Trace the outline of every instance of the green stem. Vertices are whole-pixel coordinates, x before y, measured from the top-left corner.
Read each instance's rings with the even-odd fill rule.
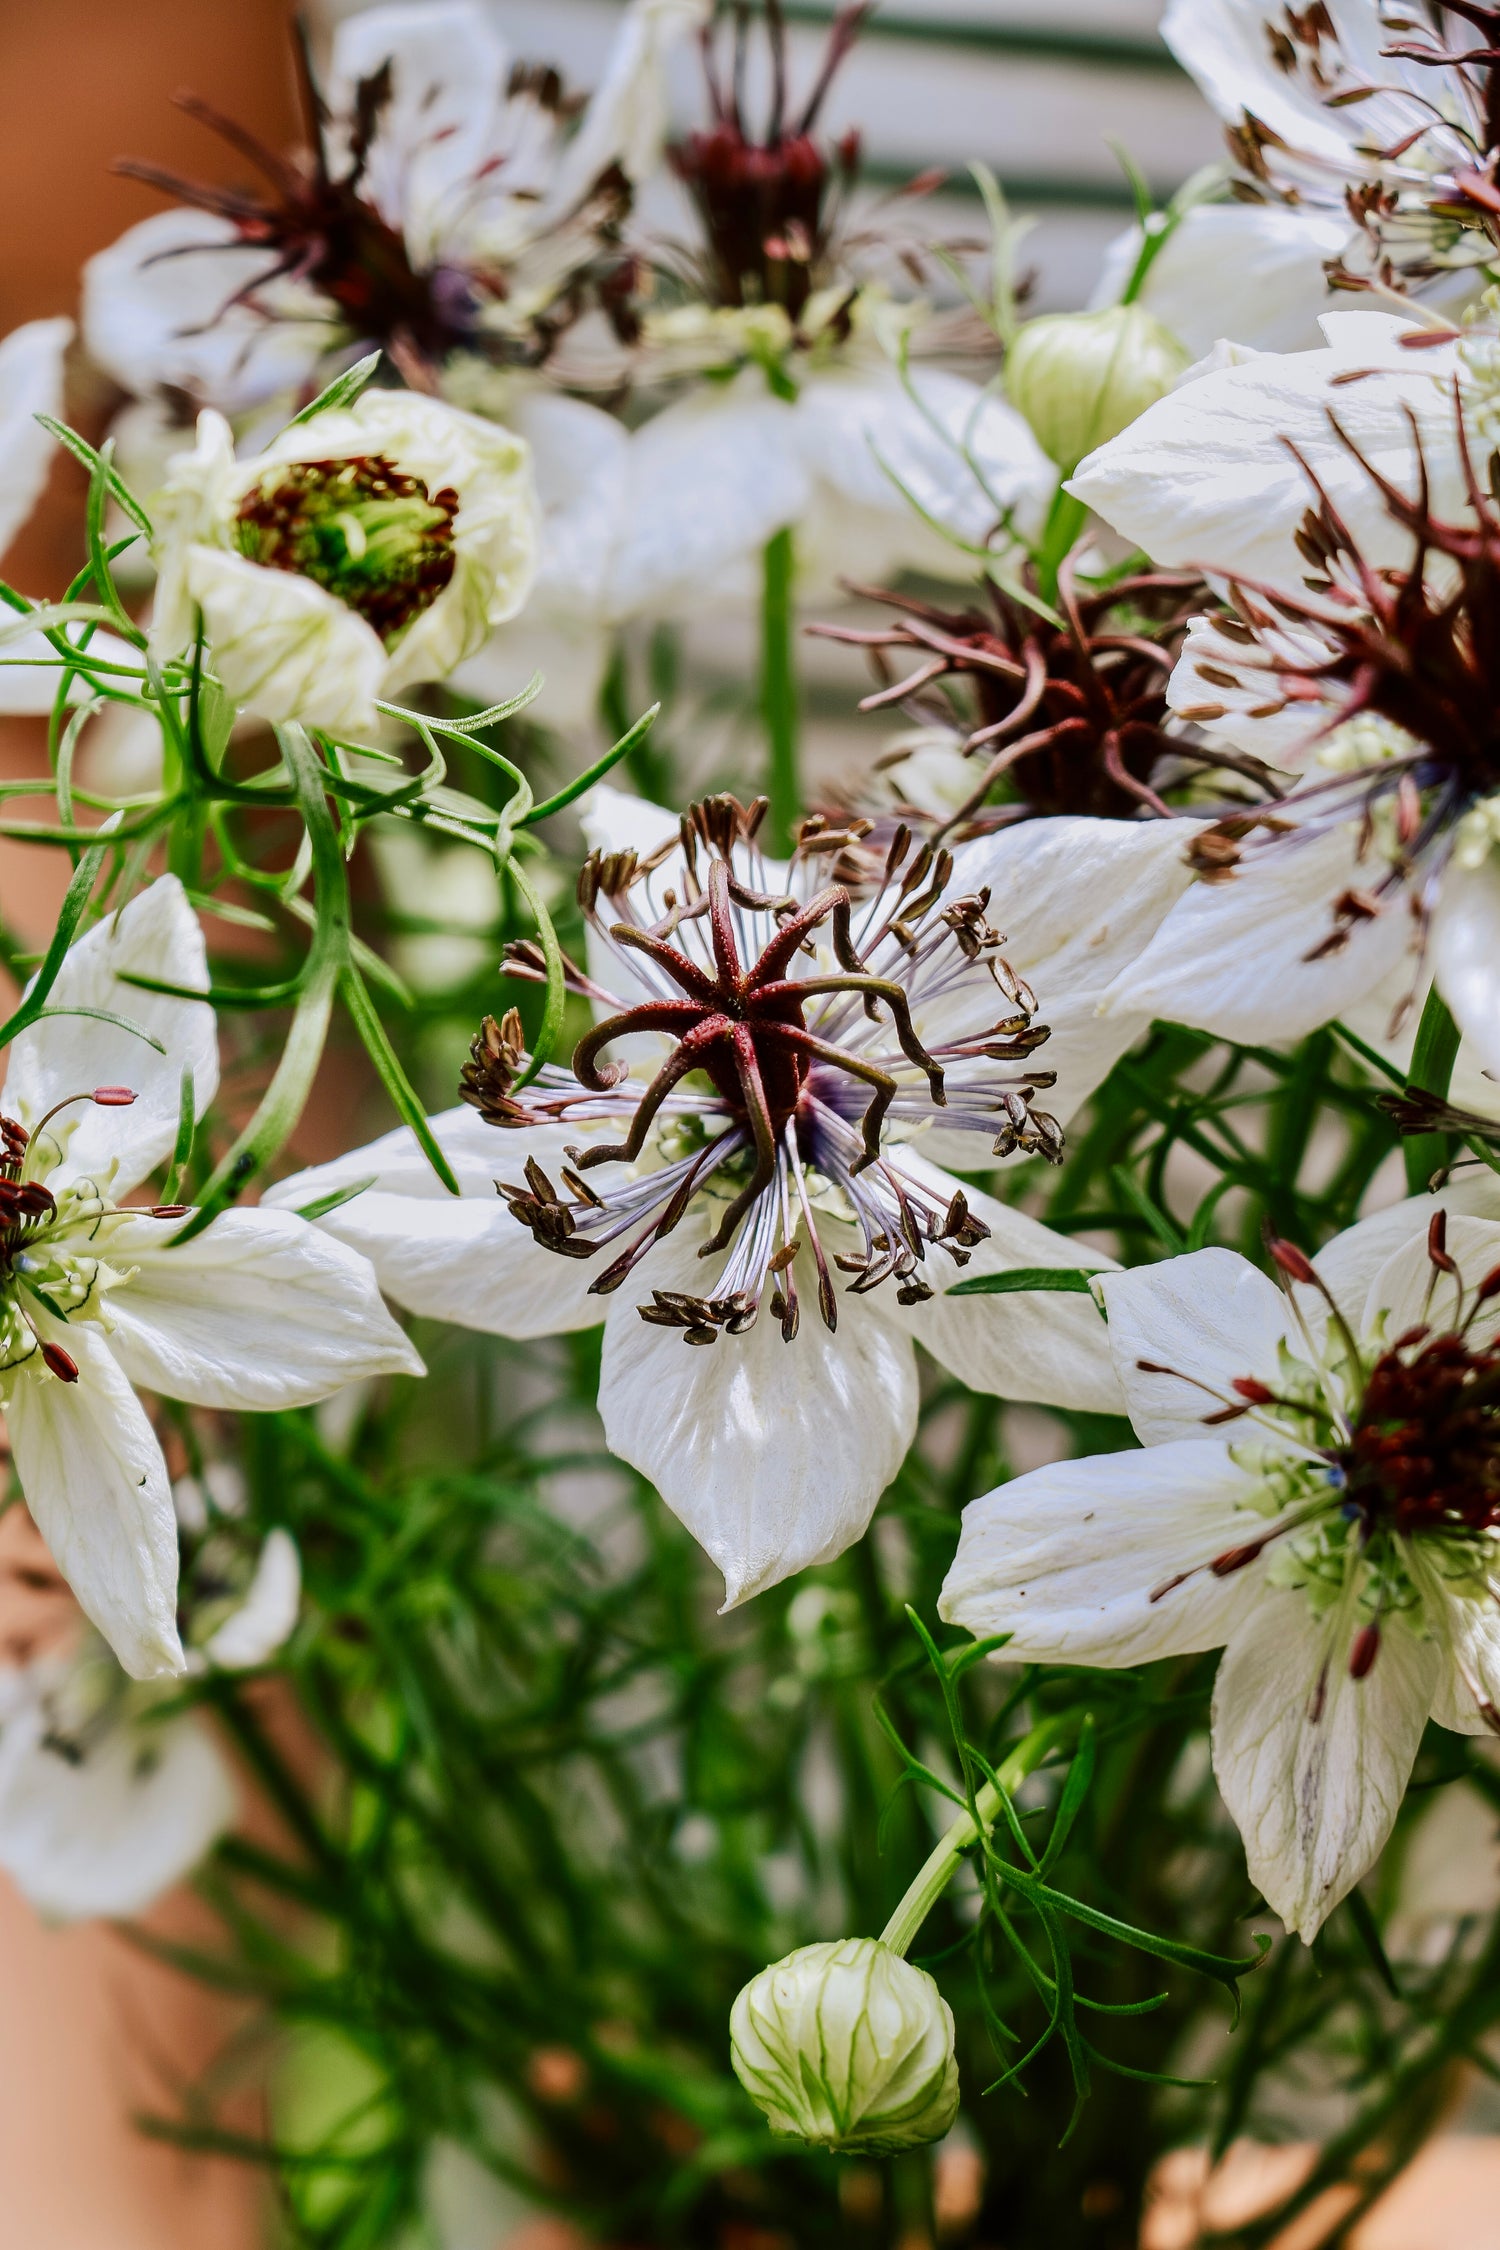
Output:
[[[1001,1795],[994,1785],[985,1783],[973,1798],[980,1824],[967,1812],[959,1816],[938,1842],[892,1914],[881,1934],[880,1942],[904,1957],[930,1911],[941,1897],[962,1858],[982,1832],[987,1834],[1001,1812]],[[1044,1720],[1023,1737],[996,1772],[1003,1793],[1011,1796],[1054,1746],[1060,1732],[1077,1722],[1074,1713]]]
[[[763,553],[761,705],[768,753],[769,839],[773,853],[788,852],[802,809],[799,770],[799,716],[796,671],[793,654],[794,616],[794,535],[790,526],[774,534]]]
[[[1050,507],[1036,559],[1037,590],[1047,603],[1052,604],[1056,601],[1060,568],[1075,544],[1087,518],[1087,504],[1067,493],[1060,483]]]
[[[1424,1092],[1441,1099],[1447,1096],[1461,1036],[1446,1005],[1434,985],[1428,995],[1414,1045],[1406,1090]],[[1446,1165],[1450,1156],[1449,1137],[1438,1132],[1411,1136],[1404,1141],[1403,1151],[1408,1189],[1411,1194],[1426,1192],[1434,1175]]]

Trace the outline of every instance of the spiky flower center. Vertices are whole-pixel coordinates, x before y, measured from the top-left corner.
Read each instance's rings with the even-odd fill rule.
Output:
[[[37,1332],[41,1314],[57,1322],[100,1319],[103,1295],[125,1278],[106,1263],[107,1239],[117,1209],[98,1180],[78,1176],[54,1193],[36,1174],[56,1163],[69,1135],[48,1132],[54,1117],[85,1101],[106,1107],[127,1107],[137,1098],[129,1088],[106,1086],[62,1101],[29,1133],[16,1120],[0,1115],[0,1376],[39,1357],[50,1373],[65,1382],[77,1381],[78,1367],[64,1347]]]
[[[484,1026],[463,1080],[464,1097],[501,1128],[620,1122],[623,1138],[592,1137],[571,1147],[556,1181],[533,1157],[522,1181],[500,1184],[512,1212],[551,1251],[579,1259],[613,1248],[591,1289],[611,1293],[701,1197],[714,1219],[699,1256],[726,1256],[717,1287],[702,1295],[656,1291],[642,1316],[702,1344],[752,1325],[765,1293],[788,1341],[799,1324],[795,1270],[803,1254],[812,1264],[823,1321],[837,1325],[832,1268],[850,1274],[855,1295],[893,1278],[903,1304],[932,1295],[921,1269],[935,1247],[961,1264],[987,1231],[951,1182],[939,1189],[901,1165],[893,1144],[931,1122],[984,1136],[996,1155],[1023,1148],[1057,1160],[1062,1134],[1031,1099],[1053,1076],[1027,1066],[1046,1029],[1032,1022],[1035,1000],[1008,968],[986,917],[988,895],[952,896],[952,857],[899,832],[871,894],[857,905],[842,885],[826,885],[805,901],[769,888],[755,838],[765,808],[722,798],[692,808],[675,843],[644,861],[629,853],[590,858],[579,896],[599,949],[651,997],[623,1005],[581,970],[569,968],[572,987],[609,1011],[576,1047],[572,1076],[547,1067],[529,1090],[516,1086],[523,1060],[519,1018]],[[792,867],[825,866],[858,838],[811,822]],[[669,1046],[648,1078],[603,1052],[646,1035]],[[929,1046],[917,1031],[916,1009],[935,1007],[948,1035]],[[534,947],[511,952],[515,974],[546,974]],[[658,884],[662,863],[680,847],[681,873]],[[824,1232],[844,1246],[826,1253]]]
[[[259,565],[307,577],[357,611],[390,649],[451,582],[455,568],[454,529],[460,502],[451,486],[430,494],[426,484],[381,454],[334,461],[286,463],[268,471],[242,500],[234,522],[238,551]]]
[[[902,705],[916,721],[958,730],[961,753],[973,762],[974,785],[939,833],[993,827],[1032,815],[1079,815],[1124,819],[1170,811],[1159,791],[1195,766],[1225,762],[1167,731],[1166,685],[1189,619],[1206,594],[1192,574],[1138,573],[1098,590],[1079,583],[1070,561],[1060,573],[1057,619],[997,585],[989,591],[990,610],[944,611],[909,596],[863,586],[856,591],[901,613],[883,627],[815,626],[815,634],[866,650],[881,684],[859,707],[870,712]]]

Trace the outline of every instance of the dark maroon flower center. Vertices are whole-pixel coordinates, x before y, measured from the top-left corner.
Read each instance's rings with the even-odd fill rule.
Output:
[[[452,580],[456,561],[453,536],[460,501],[448,486],[431,495],[423,479],[402,471],[384,455],[370,455],[325,462],[290,462],[269,473],[244,497],[236,514],[235,535],[240,552],[259,565],[308,577],[356,610],[390,648],[414,619],[433,604]]]
[[[1375,1363],[1348,1446],[1340,1454],[1348,1502],[1364,1515],[1371,1531],[1385,1528],[1401,1536],[1461,1529],[1478,1533],[1500,1523],[1500,1344],[1477,1350],[1455,1333],[1428,1338],[1418,1330],[1416,1340],[1401,1340]]]

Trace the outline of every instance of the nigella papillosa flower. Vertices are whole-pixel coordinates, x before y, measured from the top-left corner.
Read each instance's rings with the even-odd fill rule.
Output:
[[[983,1636],[1006,1633],[1005,1661],[1123,1666],[1224,1647],[1213,1698],[1213,1758],[1220,1789],[1245,1838],[1250,1874],[1273,1908],[1308,1941],[1373,1862],[1391,1832],[1427,1719],[1467,1735],[1500,1732],[1500,1224],[1444,1211],[1423,1198],[1360,1223],[1311,1260],[1289,1243],[1270,1245],[1280,1287],[1235,1253],[1213,1248],[1100,1279],[1111,1349],[1143,1450],[1046,1466],[972,1503],[942,1598],[943,1616]]]
[[[633,266],[619,239],[636,183],[655,165],[667,117],[661,75],[667,49],[703,17],[705,0],[633,0],[602,83],[589,104],[568,94],[557,70],[517,62],[476,0],[443,0],[439,6],[384,5],[347,16],[335,32],[327,89],[317,86],[303,37],[296,48],[310,147],[305,159],[273,152],[201,101],[183,96],[182,105],[251,163],[257,186],[199,187],[145,163],[119,167],[174,196],[175,207],[135,226],[85,269],[84,324],[89,349],[108,372],[139,398],[169,388],[230,413],[315,382],[329,354],[379,345],[417,388],[434,389],[455,360],[500,367],[540,365],[591,305],[630,333]]]
[[[1201,449],[1190,505],[1224,540],[1207,565],[1226,602],[1192,626],[1168,693],[1177,716],[1207,740],[1284,770],[1287,794],[1202,829],[1191,854],[1200,875],[1111,999],[1242,1040],[1299,1036],[1389,986],[1391,1005],[1417,989],[1424,960],[1484,1068],[1500,1068],[1496,963],[1500,956],[1500,746],[1495,652],[1500,601],[1500,508],[1494,496],[1493,337],[1478,325],[1463,337],[1358,315],[1354,334],[1329,351],[1223,370],[1188,388],[1178,431],[1140,426],[1100,452],[1076,480],[1113,523],[1138,537],[1172,505],[1159,480],[1162,444],[1173,445],[1182,489],[1184,426]],[[1298,401],[1279,448],[1294,485],[1276,484],[1239,539],[1228,526],[1230,492],[1243,493],[1267,446],[1273,410]]]
[[[610,846],[591,855],[580,882],[590,956],[568,979],[599,1013],[567,1070],[551,1064],[526,1084],[518,1018],[485,1027],[464,1080],[467,1106],[435,1123],[465,1193],[458,1202],[430,1195],[405,1133],[280,1185],[273,1198],[296,1209],[354,1190],[319,1221],[370,1256],[388,1293],[414,1310],[521,1337],[606,1322],[600,1406],[610,1447],[647,1474],[724,1570],[731,1602],[840,1551],[859,1535],[912,1438],[917,1402],[915,1341],[975,1388],[1058,1404],[1099,1406],[1115,1396],[1093,1303],[1075,1294],[1061,1323],[1039,1330],[1021,1293],[955,1299],[946,1293],[965,1273],[1107,1263],[932,1162],[985,1166],[1015,1151],[1057,1157],[1062,1134],[1041,1105],[1051,1080],[1033,994],[1008,965],[987,894],[958,857],[898,836],[876,884],[858,897],[820,873],[854,839],[814,822],[789,867],[765,860],[758,843],[760,811],[720,797],[693,808],[675,834],[660,810],[602,791]],[[524,946],[511,964],[523,977],[540,974],[539,955]]]
[[[1500,191],[1495,177],[1500,138],[1494,83],[1500,52],[1500,8],[1483,0],[1434,0],[1425,10],[1388,0],[1170,0],[1161,34],[1230,127],[1229,139],[1246,197],[1292,208],[1312,227],[1334,217],[1346,223],[1346,245],[1331,262],[1342,287],[1425,283],[1456,268],[1492,266],[1500,243]]]

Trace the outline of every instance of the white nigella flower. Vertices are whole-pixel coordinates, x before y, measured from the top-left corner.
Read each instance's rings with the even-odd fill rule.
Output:
[[[536,511],[527,447],[509,431],[414,393],[375,390],[287,429],[261,455],[237,462],[229,425],[212,410],[200,416],[195,450],[176,457],[156,507],[159,580],[152,633],[159,652],[176,656],[191,646],[201,621],[212,664],[231,698],[258,715],[362,735],[376,723],[375,702],[415,682],[442,679],[525,601],[536,565]]]
[[[1161,34],[1230,129],[1230,145],[1249,190],[1266,199],[1265,220],[1291,213],[1311,228],[1342,230],[1332,257],[1352,275],[1400,285],[1492,263],[1497,250],[1493,126],[1487,54],[1500,40],[1500,8],[1474,0],[1440,0],[1429,10],[1413,10],[1406,0],[1321,0],[1303,7],[1292,0],[1168,0]]]
[[[664,57],[705,16],[707,0],[631,0],[602,84],[580,117],[555,71],[515,59],[478,0],[439,0],[439,5],[383,5],[345,17],[334,33],[328,86],[319,94],[304,74],[311,155],[302,161],[260,151],[260,190],[199,188],[144,165],[130,169],[180,200],[175,207],[135,226],[85,268],[84,333],[96,361],[137,398],[167,387],[233,414],[325,380],[328,355],[380,345],[419,386],[431,389],[451,362],[471,356],[487,364],[532,365],[544,359],[591,300],[610,305],[630,275],[617,235],[636,184],[655,167],[665,128]],[[243,148],[247,136],[198,102],[191,112]]]
[[[54,1921],[137,1915],[195,1866],[235,1816],[235,1781],[204,1720],[191,1711],[165,1712],[174,1691],[164,1684],[133,1682],[92,1632],[73,1653],[45,1655],[0,1676],[0,1865],[39,1913]],[[268,1660],[289,1636],[298,1616],[300,1561],[291,1536],[279,1529],[269,1532],[249,1582],[213,1600],[199,1618],[206,1629],[189,1658],[194,1670],[247,1670]]]
[[[789,868],[766,862],[754,841],[759,816],[721,798],[692,809],[677,837],[660,809],[602,792],[612,848],[587,861],[580,890],[590,931],[590,968],[569,973],[601,1015],[567,1070],[552,1065],[522,1089],[519,1020],[485,1026],[460,1109],[434,1121],[464,1195],[440,1200],[407,1131],[279,1185],[273,1200],[292,1209],[374,1179],[318,1222],[370,1256],[389,1295],[415,1311],[522,1338],[606,1323],[600,1406],[609,1446],[648,1475],[724,1571],[731,1603],[842,1550],[859,1536],[912,1439],[918,1402],[914,1341],[977,1389],[1096,1409],[1117,1395],[1095,1310],[1085,1295],[1043,1328],[1020,1293],[953,1299],[944,1292],[962,1273],[1108,1263],[940,1169],[935,1157],[971,1167],[1018,1148],[1056,1156],[1062,1136],[1034,1099],[1050,1082],[1034,1000],[992,926],[980,844],[955,858],[898,836],[878,878],[859,895],[819,879],[849,836],[815,832]],[[1078,905],[1079,854],[1058,853],[1014,899],[1049,927],[1058,956],[1113,936],[1106,890],[1123,910],[1133,878],[1108,869],[1086,913]],[[520,948],[517,969],[536,974],[535,948]]]
[[[1227,369],[1183,391],[1180,427],[1151,426],[1161,407],[1085,465],[1074,485],[1129,537],[1153,537],[1180,490],[1192,527],[1166,539],[1179,553],[1188,540],[1229,594],[1228,607],[1194,626],[1170,686],[1173,708],[1210,738],[1301,776],[1291,794],[1270,808],[1227,819],[1195,838],[1191,856],[1204,878],[1177,904],[1117,995],[1120,1002],[1241,1039],[1299,1036],[1395,979],[1414,940],[1482,1066],[1500,1071],[1500,739],[1496,735],[1495,606],[1500,597],[1500,515],[1468,465],[1492,442],[1491,341],[1482,333],[1413,350],[1402,340],[1427,334],[1372,315],[1354,318],[1372,348],[1367,362],[1335,349]],[[1291,440],[1274,436],[1276,412],[1291,407]],[[1279,444],[1286,469],[1264,474]]]
[[[1123,1666],[1225,1646],[1213,1700],[1213,1760],[1221,1791],[1245,1839],[1250,1875],[1288,1926],[1308,1940],[1374,1861],[1391,1830],[1427,1719],[1471,1735],[1500,1728],[1500,1224],[1436,1213],[1425,1199],[1350,1230],[1311,1262],[1289,1244],[1272,1245],[1282,1288],[1235,1254],[1216,1248],[1100,1278],[1112,1354],[1143,1451],[1051,1464],[971,1504],[941,1601],[942,1615],[981,1636],[1007,1633],[1006,1661]]]
[[[420,1361],[384,1308],[366,1262],[288,1213],[263,1209],[227,1210],[191,1241],[172,1247],[188,1211],[125,1205],[124,1200],[173,1149],[185,1072],[201,1112],[218,1084],[214,1018],[208,1004],[144,992],[123,981],[133,975],[202,990],[208,981],[201,931],[176,878],[163,877],[71,948],[48,1000],[48,1012],[12,1043],[0,1122],[0,1380],[14,1465],[27,1503],[59,1569],[127,1672],[142,1679],[184,1668],[176,1618],[177,1530],[163,1452],[132,1385],[207,1408],[263,1410],[310,1403],[361,1377],[422,1370]]]

